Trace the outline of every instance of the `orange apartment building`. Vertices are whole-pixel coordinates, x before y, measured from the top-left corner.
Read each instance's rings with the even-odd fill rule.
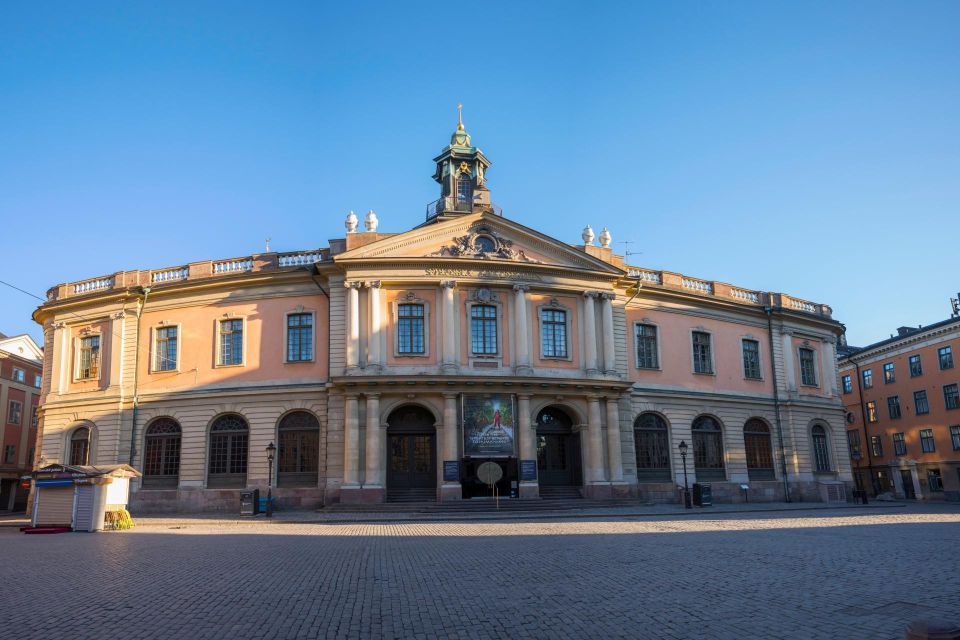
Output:
[[[846,409],[847,434],[852,466],[859,485],[873,495],[889,491],[899,498],[960,500],[960,362],[960,316],[918,328],[900,327],[896,336],[861,348],[849,348],[841,353],[839,363],[842,395]]]
[[[0,334],[0,511],[22,511],[27,504],[28,490],[20,487],[20,477],[32,470],[37,431],[43,352],[27,334],[10,337]]]

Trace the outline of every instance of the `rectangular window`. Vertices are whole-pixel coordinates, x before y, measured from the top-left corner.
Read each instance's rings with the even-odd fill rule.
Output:
[[[910,356],[908,360],[909,364],[910,376],[915,377],[922,375],[922,366],[921,359],[919,354]]]
[[[80,339],[80,350],[78,372],[77,379],[96,379],[99,375],[100,349],[100,336],[91,336]]]
[[[15,445],[6,445],[4,448],[4,457],[3,459],[4,463],[9,464],[13,463],[15,458]]]
[[[154,371],[172,371],[177,369],[177,348],[178,332],[177,327],[160,327],[155,330],[155,354]]]
[[[949,427],[950,433],[952,449],[956,451],[960,450],[960,425],[954,425]]]
[[[566,312],[562,310],[546,309],[541,312],[541,351],[543,357],[567,358]]]
[[[647,324],[636,324],[637,367],[645,369],[659,369],[657,335],[658,330],[656,326]]]
[[[883,373],[884,383],[887,384],[893,383],[895,380],[895,366],[892,362],[890,363],[885,363],[883,366]]]
[[[900,456],[906,455],[907,451],[903,432],[899,432],[893,434],[892,438],[894,446],[894,451],[895,455]]]
[[[863,387],[864,389],[872,388],[873,384],[872,373],[872,369],[866,369],[862,371]]]
[[[759,341],[748,339],[742,341],[742,351],[744,371],[744,376],[749,379],[761,379],[761,372],[759,346]]]
[[[878,421],[877,410],[875,401],[869,401],[866,403],[867,415],[867,422],[874,423]]]
[[[927,469],[927,478],[929,490],[931,492],[942,492],[943,490],[941,471],[939,468]]]
[[[849,454],[852,459],[858,456],[863,456],[860,448],[860,436],[858,430],[848,430],[847,433]]]
[[[887,397],[889,419],[899,419],[901,416],[901,408],[898,396]]]
[[[938,349],[938,354],[939,366],[941,370],[953,368],[954,364],[952,354],[952,348],[949,346]]]
[[[219,324],[220,338],[220,345],[219,362],[220,366],[237,365],[243,364],[243,320],[239,319],[232,319],[228,320],[221,320]]]
[[[799,355],[801,374],[801,383],[810,386],[817,386],[817,381],[815,363],[815,350],[803,347],[799,349]]]
[[[286,337],[287,349],[287,362],[303,362],[312,361],[313,357],[313,313],[292,313],[287,315],[287,333]]]
[[[849,374],[842,377],[842,385],[843,393],[846,394],[852,393],[852,378]]]
[[[32,408],[31,427],[38,427],[39,415],[39,407],[35,405]]]
[[[425,308],[423,304],[415,303],[398,304],[397,333],[397,349],[399,354],[425,354]]]
[[[935,452],[935,443],[932,429],[922,429],[920,432],[921,448],[924,453],[928,453]]]
[[[929,407],[926,390],[914,391],[914,406],[916,415],[921,415],[929,413]]]
[[[7,424],[21,424],[22,416],[22,403],[15,400],[11,400],[8,407]]]
[[[960,408],[960,390],[958,390],[958,386],[955,382],[954,384],[944,385],[943,390],[945,404],[945,408],[949,410]]]
[[[25,378],[25,370],[18,368],[13,368],[13,380],[20,383],[24,382]]]
[[[42,376],[38,374],[36,376],[35,374],[34,385],[35,387],[40,388],[42,383]]]
[[[471,348],[473,354],[484,355],[496,355],[497,351],[497,307],[490,305],[472,305],[471,310]]]
[[[876,435],[871,436],[871,452],[873,457],[882,458],[883,454],[882,440],[880,436]]]
[[[693,359],[694,372],[704,374],[713,374],[713,369],[711,347],[711,337],[709,333],[694,331],[692,335]]]

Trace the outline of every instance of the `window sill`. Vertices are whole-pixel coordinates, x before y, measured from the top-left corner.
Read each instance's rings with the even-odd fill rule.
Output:
[[[694,375],[716,377],[716,373],[714,372],[700,372],[694,371],[692,372]]]
[[[815,384],[801,383],[801,385],[799,386],[810,389],[815,389],[820,390],[820,388],[819,384]]]
[[[220,369],[241,368],[246,365],[242,364],[218,364],[214,366],[214,369]]]
[[[285,360],[283,364],[290,364],[294,365],[301,364],[312,364],[317,361],[314,359],[310,359],[308,360]]]
[[[661,372],[664,370],[660,367],[644,367],[637,365],[635,365],[635,369],[642,371],[650,371]]]
[[[162,374],[167,373],[181,373],[179,368],[174,369],[168,369],[164,370],[152,369],[148,371],[148,375]]]
[[[428,358],[430,357],[429,353],[410,353],[394,352],[393,357],[396,358]]]
[[[743,379],[744,380],[748,382],[762,383],[764,380],[763,378],[759,378],[751,377],[744,376]]]

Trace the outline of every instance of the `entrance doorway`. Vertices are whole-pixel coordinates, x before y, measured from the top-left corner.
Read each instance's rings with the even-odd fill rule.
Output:
[[[557,488],[561,494],[566,487],[570,496],[579,495],[579,491],[569,491],[569,488],[575,488],[582,485],[580,442],[579,434],[572,431],[572,421],[566,412],[556,407],[547,407],[539,413],[536,420],[537,430],[537,471],[541,497],[549,497],[553,487]]]
[[[518,489],[518,471],[517,458],[510,458],[464,458],[462,466],[463,479],[462,484],[462,495],[464,499],[471,498],[488,498],[493,497],[493,491],[490,486],[481,481],[478,475],[478,470],[481,465],[487,462],[491,462],[501,467],[502,477],[496,484],[496,490],[499,497],[503,499],[517,497]]]
[[[437,468],[436,463],[436,434],[433,415],[422,407],[406,406],[393,411],[388,418],[387,441],[387,467],[386,480],[388,501],[432,501],[436,499]]]
[[[900,471],[904,494],[906,499],[916,499],[913,481],[911,472],[908,470],[902,470]]]

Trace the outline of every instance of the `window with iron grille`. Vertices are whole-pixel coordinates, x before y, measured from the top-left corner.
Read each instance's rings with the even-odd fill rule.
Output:
[[[177,487],[180,464],[181,438],[181,429],[178,423],[171,418],[164,417],[152,421],[145,432],[143,483],[144,488],[173,488]]]
[[[19,425],[22,419],[22,403],[15,400],[10,400],[9,402],[7,418],[7,423]]]
[[[747,421],[744,426],[744,439],[749,480],[771,480],[775,478],[770,431],[769,426],[762,420],[754,418]]]
[[[910,377],[917,377],[922,375],[922,364],[920,354],[910,356],[908,359],[910,372]]]
[[[642,413],[636,420],[634,426],[634,436],[638,481],[644,482],[670,481],[670,451],[667,424],[661,416],[653,413]]]
[[[921,415],[929,413],[929,407],[926,390],[914,391],[914,407],[916,415]]]
[[[723,480],[725,476],[724,467],[725,469],[721,426],[717,420],[709,416],[700,416],[692,423],[692,435],[694,454],[694,464],[698,480]]]
[[[287,362],[303,362],[312,361],[313,357],[313,313],[292,313],[287,315]]]
[[[541,312],[541,345],[543,357],[567,358],[566,318],[566,312],[562,310],[546,309]]]
[[[277,475],[278,487],[316,486],[318,481],[320,423],[314,415],[306,411],[295,411],[285,415],[280,421],[278,428]]]
[[[84,426],[76,429],[71,436],[70,443],[70,451],[69,464],[74,465],[87,465],[89,460],[90,430]]]
[[[658,329],[655,325],[645,324],[635,324],[636,339],[637,359],[637,367],[644,369],[659,369],[658,343]]]
[[[932,429],[921,429],[919,433],[920,434],[921,448],[922,452],[927,453],[935,452],[935,443]]]
[[[876,435],[870,437],[871,443],[871,452],[873,457],[882,458],[883,454],[882,440],[880,436]]]
[[[18,368],[13,368],[13,380],[20,383],[24,382],[25,378],[25,370]]]
[[[952,349],[949,345],[938,349],[938,356],[939,366],[941,370],[953,368],[954,365],[952,353]]]
[[[873,384],[872,373],[872,369],[866,369],[862,371],[863,388],[872,388]]]
[[[955,382],[954,384],[944,385],[943,390],[945,404],[945,408],[949,410],[960,408],[960,390],[958,390],[958,386]]]
[[[155,330],[155,358],[154,371],[169,371],[177,369],[177,346],[178,334],[177,327],[160,327]]]
[[[887,384],[893,383],[895,380],[895,364],[891,362],[892,363],[885,363],[883,366],[883,371],[884,383]]]
[[[843,393],[846,394],[852,393],[852,378],[849,374],[842,377],[842,385]]]
[[[497,347],[497,307],[492,305],[472,305],[471,310],[471,348],[473,354],[486,355],[494,355],[498,352]]]
[[[905,437],[903,432],[897,432],[892,435],[892,439],[894,447],[894,451],[895,455],[900,456],[906,455],[907,451],[905,441]]]
[[[415,303],[404,303],[398,305],[397,331],[397,351],[401,354],[425,354],[425,326],[424,322],[425,314],[425,308],[423,304]]]
[[[249,429],[247,423],[240,415],[228,414],[219,417],[212,425],[210,431],[208,487],[244,487],[246,483]]]
[[[815,471],[820,472],[830,472],[831,468],[829,451],[826,430],[821,425],[815,425],[811,432],[813,444],[814,463]]]
[[[866,403],[867,417],[867,422],[874,423],[878,421],[877,409],[875,401],[869,401]]]
[[[704,374],[713,374],[713,366],[711,348],[711,335],[705,332],[693,331],[692,336],[693,360],[694,372]]]
[[[898,396],[887,397],[888,410],[888,414],[890,419],[899,419],[901,416],[901,409],[899,400]]]
[[[801,347],[799,350],[799,356],[801,375],[801,383],[810,386],[817,386],[817,381],[815,361],[815,351],[809,348]]]
[[[4,446],[4,457],[3,459],[4,463],[9,464],[13,463],[15,459],[15,454],[16,448],[14,444]]]
[[[761,370],[760,361],[759,342],[751,339],[742,339],[742,352],[744,372],[744,378],[761,380]]]
[[[77,379],[96,379],[99,375],[100,349],[100,336],[90,336],[80,339],[80,350],[78,372]]]
[[[219,364],[223,366],[234,365],[241,365],[243,361],[243,319],[220,320],[220,353]]]
[[[850,457],[853,458],[857,455],[862,456],[862,452],[860,446],[860,433],[856,430],[848,430],[847,432],[848,446]]]

